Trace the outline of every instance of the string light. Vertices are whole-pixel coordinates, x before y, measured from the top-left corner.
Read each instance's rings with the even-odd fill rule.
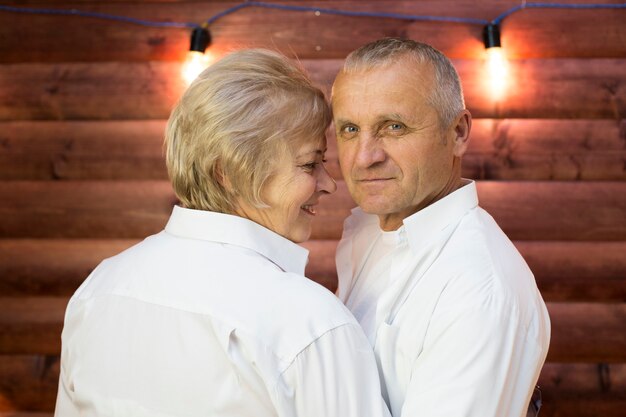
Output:
[[[246,1],[216,14],[208,19],[202,26],[189,22],[172,22],[152,21],[108,14],[68,9],[30,8],[0,5],[0,11],[19,13],[55,15],[64,15],[105,19],[146,26],[170,28],[192,28],[192,45],[182,68],[182,76],[189,84],[211,61],[210,54],[205,53],[206,49],[210,43],[210,35],[208,31],[208,26],[223,17],[245,8],[254,7],[292,11],[309,12],[314,12],[316,16],[323,14],[354,17],[384,18],[417,21],[444,22],[463,23],[484,26],[483,36],[487,55],[487,74],[491,92],[494,99],[500,100],[506,92],[506,88],[509,81],[507,62],[500,44],[499,28],[503,20],[516,12],[527,9],[626,9],[626,3],[614,4],[573,4],[551,3],[532,3],[524,2],[520,5],[512,7],[491,21],[483,19],[456,17],[413,15],[383,12],[352,11],[306,6],[301,6],[252,1]],[[206,40],[206,45],[201,50],[193,49],[194,41],[199,39]]]
[[[207,26],[197,27],[192,30],[190,45],[190,49],[181,70],[181,74],[184,81],[188,85],[206,68],[211,64],[211,56],[205,53],[207,48],[211,42],[211,36]]]
[[[501,45],[500,34],[500,30],[498,24],[490,24],[484,27],[483,34],[483,38],[487,56],[487,68],[489,89],[492,97],[495,101],[500,101],[504,96],[508,82],[508,63]]]

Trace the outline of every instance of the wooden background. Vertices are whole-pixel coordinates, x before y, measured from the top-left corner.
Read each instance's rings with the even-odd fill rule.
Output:
[[[496,219],[530,264],[550,311],[553,326],[551,349],[540,379],[545,401],[541,417],[623,416],[626,409],[626,10],[528,10],[514,14],[503,23],[502,41],[511,60],[512,84],[505,100],[495,105],[486,93],[481,27],[463,24],[426,23],[374,18],[353,18],[249,8],[219,20],[212,28],[214,54],[247,46],[270,47],[299,58],[319,84],[328,89],[346,53],[366,42],[384,36],[402,36],[431,43],[452,58],[463,80],[467,104],[475,118],[470,149],[464,161],[464,175],[477,179],[481,203]],[[161,154],[162,132],[171,108],[185,87],[178,74],[190,39],[188,30],[149,28],[88,18],[25,15],[0,12],[0,416],[50,416],[54,407],[59,367],[60,338],[64,309],[70,295],[99,261],[162,229],[175,200],[168,182]],[[199,22],[237,3],[225,1],[26,1],[1,2],[5,4],[87,10],[148,19]],[[520,2],[504,0],[294,1],[280,3],[348,9],[491,19]],[[308,275],[332,289],[336,284],[333,256],[343,219],[353,204],[340,179],[338,194],[325,202],[315,228],[313,240],[306,244],[312,251]],[[335,147],[331,146],[329,160],[330,171],[339,179]]]

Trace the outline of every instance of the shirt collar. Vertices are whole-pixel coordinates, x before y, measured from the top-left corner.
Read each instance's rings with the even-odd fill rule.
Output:
[[[465,214],[470,210],[478,206],[478,199],[475,181],[465,180],[465,185],[439,200],[410,216],[404,219],[403,223],[409,244],[413,251],[417,251],[425,244],[432,240],[435,235],[446,228],[451,225],[456,225]]]
[[[238,216],[202,210],[189,209],[175,206],[165,229],[166,232],[179,237],[203,240],[240,246],[254,251],[265,257],[285,271],[303,275],[308,258],[308,250],[296,244],[274,232],[250,220]]]

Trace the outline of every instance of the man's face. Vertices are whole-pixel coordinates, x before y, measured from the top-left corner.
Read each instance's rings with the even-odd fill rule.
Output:
[[[431,106],[428,99],[435,85],[433,71],[430,64],[417,64],[404,58],[391,65],[351,74],[339,74],[333,88],[332,104],[341,170],[349,190],[356,202],[365,212],[378,215],[383,230],[395,230],[402,224],[402,220],[446,195],[458,187],[460,180],[459,156],[465,148],[457,145],[456,120],[449,129],[442,127],[436,109]]]

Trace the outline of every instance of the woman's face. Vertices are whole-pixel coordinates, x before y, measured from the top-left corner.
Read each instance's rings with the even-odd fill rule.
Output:
[[[240,204],[237,214],[256,222],[292,241],[298,243],[308,240],[311,234],[311,225],[321,195],[331,193],[337,189],[334,181],[329,175],[324,165],[324,156],[326,149],[326,138],[317,141],[308,142],[292,152],[285,152],[276,160],[276,171],[264,186],[261,194],[264,202],[270,207],[264,208],[258,208],[245,204]]]

